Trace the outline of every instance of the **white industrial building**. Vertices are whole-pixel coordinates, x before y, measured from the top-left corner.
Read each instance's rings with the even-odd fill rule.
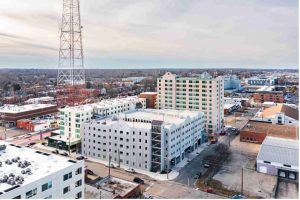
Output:
[[[267,136],[261,146],[257,158],[257,171],[271,175],[277,176],[288,179],[293,180],[298,180],[299,170],[299,141],[297,140],[286,139]]]
[[[60,110],[60,135],[50,137],[50,145],[55,146],[56,141],[61,141],[63,144],[68,146],[70,142],[74,146],[80,142],[81,136],[83,132],[83,123],[90,120],[94,117],[112,116],[112,115],[141,108],[146,108],[146,99],[135,96],[129,96],[131,97],[109,99],[100,101],[96,103],[83,105],[72,107],[67,107]],[[70,140],[74,142],[69,141],[69,136],[70,136]]]
[[[274,85],[278,83],[278,78],[276,77],[269,76],[267,77],[253,77],[246,79],[246,83],[250,85]]]
[[[144,109],[125,113],[113,116],[114,117],[93,120],[85,123],[82,145],[83,155],[95,159],[108,161],[110,154],[112,162],[120,165],[124,165],[133,168],[156,172],[164,170],[177,164],[199,145],[203,142],[205,137],[204,130],[205,120],[202,112],[192,111],[162,110]]]
[[[45,153],[25,147],[17,146],[8,143],[0,142],[0,199],[27,199],[31,198],[38,199],[75,199],[84,198],[84,161],[74,161],[62,156]]]
[[[224,97],[224,104],[233,104],[239,106],[239,107],[243,106],[247,106],[249,103],[250,99],[246,98],[230,97]]]
[[[157,108],[162,109],[190,110],[203,112],[206,119],[206,124],[205,128],[207,133],[219,132],[222,130],[224,123],[224,113],[223,109],[224,103],[224,83],[222,77],[212,78],[208,73],[204,73],[199,76],[191,77],[181,77],[168,72],[163,76],[157,79]]]

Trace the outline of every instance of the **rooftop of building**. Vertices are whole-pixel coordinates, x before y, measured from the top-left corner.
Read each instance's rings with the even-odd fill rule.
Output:
[[[196,117],[200,114],[203,117],[203,113],[196,111],[180,110],[171,110],[143,109],[139,109],[141,110],[130,111],[125,113],[121,113],[115,116],[93,120],[87,123],[101,123],[105,122],[106,125],[110,125],[115,123],[119,121],[121,121],[129,126],[135,127],[138,128],[151,128],[151,122],[156,120],[157,121],[163,121],[166,128],[172,124],[176,124],[178,125],[182,123],[187,119],[185,118],[192,117],[190,118]]]
[[[275,86],[263,86],[256,90],[256,91],[260,92],[265,91],[273,91],[275,88]]]
[[[236,100],[242,100],[249,101],[249,98],[239,97],[224,97],[224,100],[231,100],[229,99]]]
[[[2,167],[0,164],[0,192],[4,192],[18,185],[23,186],[31,183],[38,180],[46,175],[54,173],[72,165],[76,162],[82,162],[80,161],[70,161],[68,158],[57,155],[54,155],[35,150],[27,147],[23,147],[15,145],[0,141],[0,145],[6,145],[6,150],[0,150],[0,162],[2,163]],[[9,178],[4,184],[3,177],[5,180],[5,176],[12,177],[11,175],[12,173],[14,178]]]
[[[11,104],[5,104],[4,106],[0,107],[0,113],[10,113],[12,114],[24,112],[31,111],[39,109],[47,108],[57,106],[54,104],[34,104],[20,105],[22,106]]]
[[[143,92],[141,93],[140,92],[140,96],[142,94],[151,95],[157,95],[157,92]]]
[[[299,165],[299,142],[298,140],[294,140],[279,138],[267,136],[263,142],[260,148],[260,150],[257,157],[258,160],[281,163],[286,165],[297,166]]]
[[[79,110],[84,111],[91,111],[95,108],[101,109],[102,108],[106,108],[123,104],[130,103],[135,102],[133,101],[143,100],[143,98],[139,98],[138,96],[127,96],[129,97],[124,97],[109,99],[105,99],[96,103],[81,105],[80,106],[66,107],[62,109],[59,110],[67,112],[70,111],[75,111]]]
[[[30,103],[41,102],[54,101],[54,97],[46,96],[47,97],[32,98],[31,98],[24,102],[26,103]]]
[[[227,103],[229,104],[225,103],[224,105],[224,109],[229,109],[236,106],[236,104],[231,104]]]
[[[296,120],[300,119],[299,118],[299,114],[298,109],[293,108],[284,104],[276,104],[278,105],[267,108],[262,111],[262,117],[269,117],[273,116],[277,113],[283,113],[287,116]]]
[[[125,196],[135,189],[139,186],[139,184],[121,179],[114,177],[111,176],[110,178],[107,177],[99,181],[95,184],[97,186],[104,192],[103,195],[106,199],[121,198]]]
[[[212,77],[209,73],[205,72],[201,74],[193,74],[193,76],[187,76],[189,77],[179,75],[173,74],[170,72],[166,72],[165,75],[162,76],[157,79],[161,79],[165,77],[163,76],[175,76],[176,79],[191,80],[214,80],[216,79]],[[220,76],[218,76],[217,79],[224,79]]]
[[[297,131],[298,131],[296,126],[290,125],[276,124],[265,122],[250,120],[245,126],[242,130],[242,131],[246,131],[260,133],[265,133],[269,136],[284,138],[291,139],[298,139],[299,137]]]

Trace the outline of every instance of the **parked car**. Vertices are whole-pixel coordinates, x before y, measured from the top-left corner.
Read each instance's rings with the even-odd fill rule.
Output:
[[[75,158],[78,160],[82,160],[86,158],[83,156],[79,156]]]
[[[89,175],[94,175],[94,172],[92,170],[88,169],[86,169],[85,172]]]
[[[59,152],[56,148],[56,150],[53,150],[52,153],[57,154],[59,154]]]
[[[153,199],[153,197],[151,195],[147,194],[145,194],[144,197],[144,199]]]
[[[115,168],[114,164],[111,163],[110,165],[108,164],[107,163],[106,167]]]
[[[129,168],[125,170],[126,172],[135,173],[135,170],[133,168]]]
[[[240,194],[239,194],[232,196],[231,199],[244,199],[244,196]]]
[[[36,142],[30,142],[28,145],[32,146],[36,144]]]
[[[205,168],[209,168],[210,166],[210,164],[208,163],[204,163],[203,166]]]
[[[142,179],[138,177],[134,177],[133,182],[141,184],[144,184],[144,180],[142,180]]]
[[[68,154],[69,153],[63,152],[59,154],[63,156],[68,156]]]
[[[219,139],[215,138],[211,140],[210,143],[210,144],[214,144],[218,142],[218,140]]]
[[[220,134],[220,136],[225,136],[226,134],[226,132],[222,131]]]

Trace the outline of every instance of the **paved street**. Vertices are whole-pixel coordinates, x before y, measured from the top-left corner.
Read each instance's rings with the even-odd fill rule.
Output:
[[[202,166],[203,162],[203,158],[208,155],[213,154],[213,147],[215,144],[211,145],[209,145],[196,157],[192,160],[183,168],[178,172],[180,173],[174,181],[179,183],[184,184],[191,187],[194,187],[194,184],[196,180],[194,178],[195,174],[199,172],[204,173],[206,169]]]

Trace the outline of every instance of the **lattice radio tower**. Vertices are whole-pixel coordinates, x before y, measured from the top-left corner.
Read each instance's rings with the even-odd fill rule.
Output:
[[[60,40],[59,59],[57,81],[57,103],[60,105],[71,105],[78,104],[85,100],[85,97],[80,90],[85,88],[85,74],[83,54],[82,39],[82,30],[80,14],[80,4],[79,0],[63,0],[63,12],[61,25],[60,32]]]

